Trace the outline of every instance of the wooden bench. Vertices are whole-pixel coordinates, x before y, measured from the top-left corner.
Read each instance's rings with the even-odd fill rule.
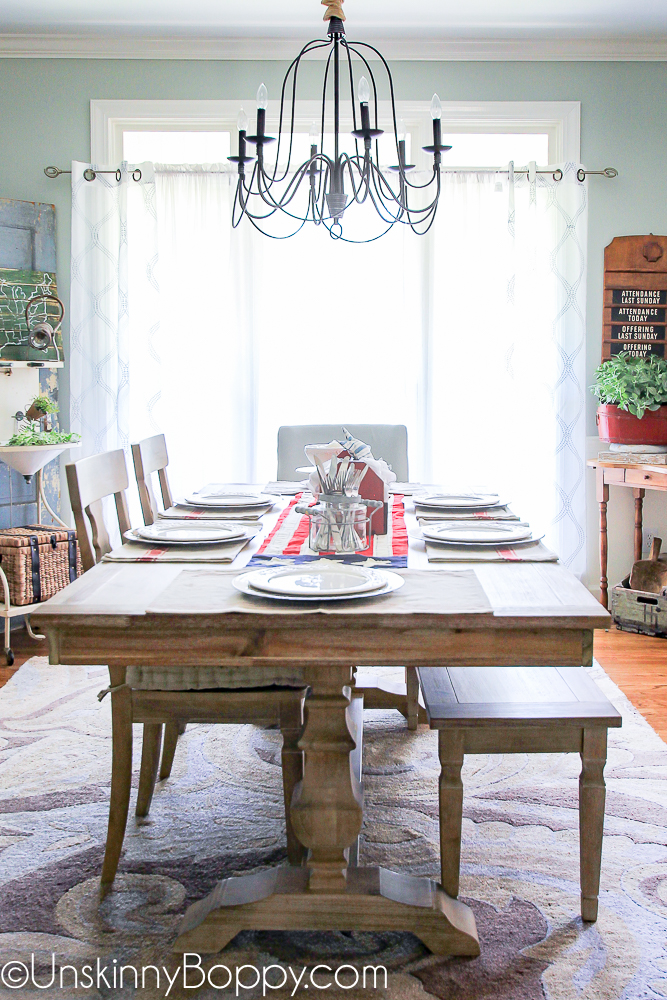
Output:
[[[597,920],[605,799],[604,769],[607,755],[607,728],[622,726],[621,716],[582,667],[454,667],[420,668],[419,677],[430,727],[438,730],[441,768],[439,799],[442,887],[451,897],[458,897],[463,795],[461,771],[465,753],[514,753],[579,752],[582,762],[579,790],[581,917],[586,921]]]

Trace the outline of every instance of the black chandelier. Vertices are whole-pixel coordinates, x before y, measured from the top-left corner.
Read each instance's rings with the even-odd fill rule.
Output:
[[[408,176],[415,166],[407,163],[404,130],[397,121],[393,82],[389,66],[379,50],[364,42],[350,42],[345,38],[343,0],[320,0],[327,8],[323,19],[329,22],[328,38],[312,40],[305,45],[289,67],[282,84],[276,162],[265,167],[264,146],[277,140],[265,133],[268,93],[263,83],[258,89],[256,135],[247,136],[247,118],[242,110],[238,120],[238,155],[227,158],[239,166],[232,221],[235,228],[245,215],[262,234],[280,239],[294,235],[308,222],[324,226],[333,238],[356,243],[370,242],[386,234],[397,222],[407,225],[420,236],[429,231],[436,214],[441,184],[440,169],[442,152],[451,149],[441,141],[441,103],[436,93],[432,98],[433,144],[422,148],[433,156],[433,171],[425,183],[412,183]],[[292,166],[298,70],[302,59],[310,52],[330,46],[323,78],[321,120],[310,128],[310,158],[297,166]],[[387,75],[397,162],[386,174],[380,167],[378,138],[385,133],[378,126],[378,96],[375,77],[364,51],[377,55]],[[383,230],[362,240],[343,235],[343,214],[354,204],[373,206]],[[350,154],[341,149],[341,92],[343,76],[348,78],[355,152]],[[330,85],[333,89],[333,157],[323,151]],[[287,105],[291,103],[289,141],[286,164],[279,167],[283,125],[288,119]],[[371,81],[362,75],[357,88],[358,111],[354,97],[353,55],[360,60]],[[272,232],[272,219],[291,228],[291,232]],[[255,147],[256,157],[247,155],[247,143]],[[245,168],[252,163],[249,180]]]

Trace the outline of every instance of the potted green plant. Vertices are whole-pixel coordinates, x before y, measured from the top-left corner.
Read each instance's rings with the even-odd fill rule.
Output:
[[[615,444],[654,446],[667,446],[667,361],[653,354],[646,358],[637,358],[624,351],[596,368],[595,383],[591,389],[601,402],[596,414],[600,439]]]
[[[43,418],[49,414],[58,412],[58,407],[49,397],[42,395],[38,395],[33,400],[26,412],[26,418],[30,421],[35,421]]]

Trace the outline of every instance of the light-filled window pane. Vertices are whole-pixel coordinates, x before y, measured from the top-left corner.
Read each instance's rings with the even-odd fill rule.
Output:
[[[215,131],[211,132],[189,131],[182,132],[172,131],[124,131],[123,136],[123,158],[130,163],[149,161],[172,164],[181,163],[216,163],[225,162],[230,154],[230,131]]]
[[[549,164],[548,133],[463,133],[447,132],[443,126],[443,143],[453,146],[451,150],[443,154],[442,164],[444,168],[458,166],[478,166],[483,167],[504,166],[513,160],[515,167],[526,166],[530,161],[534,161],[539,165]]]

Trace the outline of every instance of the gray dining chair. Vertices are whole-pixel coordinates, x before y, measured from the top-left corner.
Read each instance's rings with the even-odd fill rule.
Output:
[[[408,450],[407,429],[405,425],[379,424],[313,424],[311,425],[289,425],[281,426],[278,431],[277,466],[277,480],[282,481],[297,481],[303,478],[302,474],[295,472],[297,468],[302,467],[308,463],[304,453],[304,445],[316,443],[327,443],[343,436],[343,425],[356,437],[369,445],[375,458],[385,460],[395,473],[398,481],[405,482],[409,481],[408,466]]]
[[[343,436],[343,427],[360,440],[368,444],[375,458],[383,458],[396,474],[398,482],[409,482],[407,429],[405,425],[375,424],[347,424],[284,425],[279,428],[277,444],[277,480],[282,481],[297,481],[303,478],[303,473],[297,473],[296,469],[308,464],[304,451],[305,444],[325,443]],[[382,677],[376,674],[367,673],[363,683],[357,683],[356,691],[364,696],[364,707],[370,709],[396,709],[406,718],[409,729],[415,730],[419,722],[426,722],[425,710],[419,705],[419,682],[416,668],[405,666],[405,690],[398,691],[384,687]]]

